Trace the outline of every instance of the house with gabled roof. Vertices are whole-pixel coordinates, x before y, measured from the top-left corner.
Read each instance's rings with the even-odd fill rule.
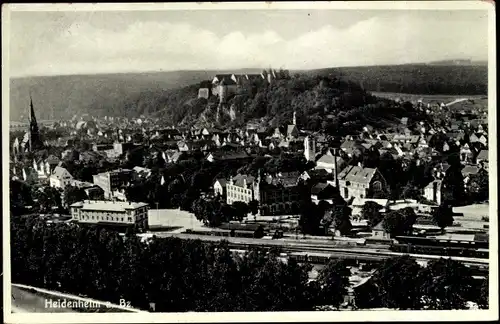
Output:
[[[474,156],[474,152],[472,148],[470,147],[468,143],[466,143],[460,147],[460,159],[462,163],[468,163],[472,162]]]
[[[442,191],[443,187],[443,180],[441,179],[436,179],[432,181],[424,188],[424,196],[426,199],[435,203],[438,205],[441,205],[443,199],[443,195]]]
[[[366,132],[370,134],[374,131],[374,127],[368,124],[363,127],[363,131]]]
[[[51,174],[49,178],[49,182],[51,187],[64,189],[66,186],[70,185],[73,179],[73,177],[69,172],[68,170],[60,166],[56,166],[53,173]]]
[[[367,168],[357,165],[359,166],[347,166],[338,176],[339,188],[341,196],[346,199],[353,197],[364,198],[369,198],[376,194],[379,195],[387,193],[387,183],[385,179],[377,168]]]
[[[346,166],[346,162],[342,157],[333,155],[330,149],[328,149],[326,153],[321,156],[316,162],[316,166],[315,169],[318,170],[322,169],[328,172],[328,173],[332,173],[337,167],[337,171],[344,170],[342,169]]]
[[[324,169],[311,169],[313,170],[309,170],[305,171],[299,176],[300,180],[305,181],[311,180],[316,181],[324,182],[328,180],[333,180],[333,174],[329,172]]]
[[[388,241],[392,238],[390,238],[390,233],[389,233],[384,229],[383,225],[383,221],[380,221],[379,223],[375,225],[372,229],[372,239],[377,240]]]
[[[226,185],[228,181],[227,180],[223,178],[218,178],[220,179],[216,179],[213,186],[214,194],[216,197],[219,196],[226,200],[227,196]]]
[[[484,146],[487,147],[488,145],[488,140],[486,136],[484,135],[486,134],[482,134],[479,138],[479,142]]]
[[[223,152],[219,151],[213,152],[208,153],[206,157],[207,161],[211,162],[225,160],[241,160],[250,159],[251,157],[246,151],[242,150],[237,150],[239,151],[227,152]]]
[[[469,138],[469,143],[472,143],[479,142],[479,136],[478,136],[474,133],[470,135]]]
[[[335,187],[327,183],[318,183],[312,187],[311,190],[311,200],[314,202],[318,202],[322,200],[325,200],[333,198],[337,195],[338,191]]]

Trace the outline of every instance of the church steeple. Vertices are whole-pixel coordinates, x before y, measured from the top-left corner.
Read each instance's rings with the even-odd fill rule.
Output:
[[[30,93],[30,117],[29,138],[29,150],[32,151],[33,149],[37,149],[41,147],[42,145],[40,138],[39,130],[36,118],[34,111],[33,102],[32,98]]]

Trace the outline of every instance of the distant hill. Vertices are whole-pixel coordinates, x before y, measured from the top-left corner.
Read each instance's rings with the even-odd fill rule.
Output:
[[[165,108],[150,105],[161,102],[167,91],[193,85],[197,93],[197,84],[204,80],[210,79],[217,73],[231,73],[227,71],[176,71],[170,72],[133,73],[88,75],[49,76],[14,78],[10,79],[10,120],[25,121],[28,115],[29,96],[31,92],[38,119],[51,119],[70,118],[75,114],[87,113],[97,116],[112,116],[137,115]],[[262,70],[250,69],[235,71],[239,73],[256,73]]]
[[[404,93],[410,94],[433,95],[487,95],[487,87],[488,73],[486,65],[445,65],[439,64],[435,65],[423,64],[408,64],[402,65],[330,68],[310,71],[308,73],[323,75],[331,74],[336,75],[340,74],[344,78],[360,84],[366,91]]]
[[[468,60],[464,59],[456,59],[454,60],[447,60],[435,61],[427,63],[429,65],[453,66],[461,65],[462,66],[483,66],[487,65],[487,61],[473,61],[469,59]]]
[[[38,119],[47,119],[71,118],[73,115],[87,113],[94,116],[137,116],[141,114],[149,114],[159,111],[176,110],[176,117],[200,111],[200,103],[195,100],[200,81],[210,79],[217,73],[259,73],[261,69],[246,69],[227,71],[184,71],[166,72],[60,76],[15,78],[10,80],[10,120],[27,120],[27,110],[29,103],[29,92],[32,95]],[[457,65],[453,66],[412,64],[413,65],[403,65],[334,68],[306,71],[293,71],[291,72],[314,76],[323,76],[334,75],[359,85],[367,91],[407,93],[412,94],[482,95],[487,94],[487,66],[467,66]]]

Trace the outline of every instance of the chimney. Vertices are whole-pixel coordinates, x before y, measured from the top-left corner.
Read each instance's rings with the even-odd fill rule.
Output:
[[[247,186],[246,178],[247,177],[243,178],[243,188],[245,188],[246,190]]]
[[[336,188],[338,188],[338,174],[337,157],[337,149],[333,149],[334,165],[334,183]]]

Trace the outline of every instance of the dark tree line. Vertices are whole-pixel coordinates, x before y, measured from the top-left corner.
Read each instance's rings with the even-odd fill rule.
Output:
[[[282,262],[274,252],[254,250],[243,256],[234,255],[225,243],[210,244],[199,241],[170,238],[164,239],[154,238],[148,242],[144,242],[130,232],[124,237],[115,232],[97,228],[63,224],[47,224],[33,217],[12,218],[11,227],[11,238],[12,281],[117,303],[120,298],[130,301],[133,307],[148,309],[154,304],[154,310],[166,312],[201,311],[282,311],[311,310],[319,303],[338,305],[348,285],[348,271],[343,264],[330,265],[322,274],[318,284],[310,284],[308,278],[311,265],[299,265],[294,261]]]
[[[76,225],[60,224],[49,225],[34,217],[13,217],[11,223],[11,246],[12,282],[25,284],[89,297],[116,303],[120,298],[130,301],[132,306],[161,312],[210,311],[288,311],[311,310],[318,306],[327,305],[339,306],[344,299],[349,283],[350,271],[343,260],[331,260],[320,272],[316,281],[310,281],[308,274],[312,265],[302,265],[293,260],[281,262],[276,251],[252,250],[241,257],[232,253],[224,241],[216,244],[173,238],[160,239],[155,237],[149,241],[141,241],[132,231],[123,236],[115,232],[95,227],[80,227]],[[400,309],[464,309],[467,301],[476,301],[483,309],[488,307],[488,281],[482,283],[473,279],[470,269],[458,262],[447,259],[433,260],[424,268],[408,255],[387,260],[378,267],[372,278],[355,290],[355,303],[358,308],[386,307]]]
[[[425,268],[421,266],[409,256],[403,256],[386,260],[377,270],[370,280],[355,290],[356,306],[360,308],[376,308],[381,307],[405,310],[438,310],[467,309],[467,301],[475,302],[482,308],[488,308],[488,278],[482,282],[474,279],[470,270],[460,262],[442,258],[430,261]]]
[[[304,201],[301,207],[299,222],[299,228],[303,234],[318,235],[329,235],[328,231],[331,226],[334,232],[339,231],[341,235],[347,235],[350,233],[352,226],[350,219],[352,211],[344,200],[339,196],[338,196],[332,200],[332,204],[323,200],[316,204],[309,199]]]

